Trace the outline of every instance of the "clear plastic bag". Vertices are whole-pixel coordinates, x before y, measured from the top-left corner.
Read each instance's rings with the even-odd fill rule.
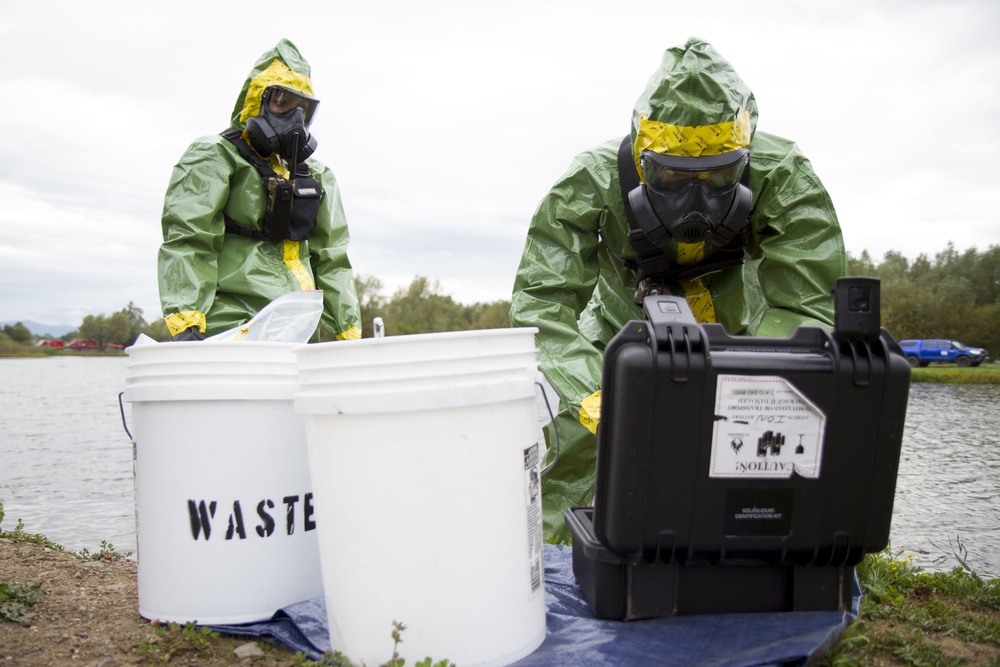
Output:
[[[206,338],[204,342],[260,341],[290,343],[307,343],[317,328],[323,309],[322,290],[293,291],[272,301],[247,322],[240,326]]]

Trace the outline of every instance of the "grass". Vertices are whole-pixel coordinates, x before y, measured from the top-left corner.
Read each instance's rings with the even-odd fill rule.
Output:
[[[860,616],[819,665],[826,667],[859,667],[865,665],[893,665],[918,666],[985,665],[1000,667],[1000,580],[984,580],[967,561],[965,548],[959,542],[953,552],[960,565],[949,572],[923,572],[901,552],[893,554],[888,550],[867,556],[858,571],[864,593]],[[151,660],[169,661],[171,656],[193,656],[210,651],[214,634],[204,628],[166,626],[157,630],[158,640],[135,649]],[[977,367],[961,368],[951,363],[912,369],[911,383],[1000,384],[1000,364],[988,363]],[[26,624],[31,619],[30,607],[44,595],[40,590],[0,581],[0,618]],[[26,533],[20,520],[13,531],[0,531],[0,537],[16,542],[33,542],[61,552],[64,548],[39,534]],[[315,662],[302,654],[295,654],[295,664],[301,667],[322,666],[353,667],[343,655],[334,652]],[[84,549],[72,555],[85,560],[118,560],[132,555],[115,552],[113,545],[102,541],[97,554]],[[393,657],[380,667],[402,667],[403,662],[396,652],[405,625],[395,624],[392,633],[394,644]],[[433,662],[428,658],[417,663],[415,667],[451,667],[447,660]],[[0,503],[0,523],[3,519],[3,507]],[[0,357],[6,352],[0,343]]]
[[[114,561],[131,557],[131,552],[120,553],[108,542],[102,540],[99,550],[94,554],[85,548],[77,552],[67,551],[60,545],[53,542],[43,535],[35,533],[29,533],[24,530],[23,520],[19,519],[13,531],[5,531],[0,526],[0,538],[9,540],[13,543],[30,543],[37,544],[54,551],[65,552],[81,560],[94,561]],[[28,624],[34,615],[27,610],[45,595],[38,585],[27,587],[16,583],[0,581],[0,619],[24,624]],[[0,502],[0,525],[4,517],[3,506]]]
[[[34,616],[29,610],[43,595],[40,585],[28,586],[0,580],[0,621],[11,621],[27,625]],[[16,527],[10,531],[5,531],[0,526],[0,538],[9,540],[13,543],[30,543],[37,544],[54,551],[66,551],[61,545],[53,542],[43,535],[35,533],[29,533],[24,530],[22,519],[18,519]],[[71,555],[82,560],[95,561],[114,561],[127,558],[133,554],[130,552],[120,553],[108,542],[102,540],[99,550],[94,554],[85,548],[77,552],[67,551]],[[0,502],[0,524],[2,524],[4,516],[3,506]]]
[[[175,661],[196,664],[197,658],[215,656],[215,641],[221,637],[219,633],[191,622],[184,625],[152,621],[154,636],[135,647],[134,651],[148,664],[169,663]],[[15,543],[37,544],[53,551],[64,552],[82,560],[91,561],[116,561],[131,557],[131,552],[120,553],[108,541],[102,541],[96,554],[85,548],[78,552],[68,551],[42,534],[25,532],[22,519],[18,519],[16,527],[9,531],[3,530],[4,508],[0,501],[0,538]],[[29,586],[0,580],[0,622],[8,621],[28,626],[35,615],[29,609],[45,595],[40,584]],[[292,656],[295,667],[356,667],[347,657],[338,652],[325,653],[317,662],[304,653],[297,653]],[[405,667],[406,661],[397,653],[406,627],[402,622],[394,622],[391,631],[393,646],[392,656],[378,667]],[[448,660],[435,661],[428,657],[415,663],[415,667],[456,667]],[[271,650],[265,641],[261,640],[256,643],[264,650]]]
[[[220,636],[218,632],[214,632],[204,627],[198,627],[193,621],[182,626],[176,623],[162,624],[153,620],[154,635],[151,639],[143,642],[133,650],[151,663],[168,663],[176,657],[190,662],[200,656],[214,656],[213,640]]]
[[[176,623],[161,623],[154,621],[154,636],[138,645],[134,651],[151,664],[171,662],[175,658],[191,663],[199,657],[215,656],[214,641],[220,637],[220,633],[212,631],[208,628],[199,626],[194,622],[189,622],[183,626]],[[311,659],[305,653],[299,652],[292,656],[294,667],[357,667],[347,657],[338,652],[326,653],[318,660]],[[393,653],[390,659],[383,663],[378,667],[405,667],[406,662],[398,653],[398,647],[402,641],[402,634],[407,626],[398,622],[394,622],[391,634],[393,641]],[[427,658],[416,663],[414,667],[456,667],[448,660],[433,662],[431,658]],[[265,648],[259,640],[258,646]]]
[[[50,356],[51,353],[46,352],[50,348],[40,348],[16,342],[10,339],[6,334],[0,333],[0,357],[39,357]]]
[[[992,363],[987,363],[976,367],[969,367],[963,368],[953,364],[937,364],[922,368],[912,368],[911,383],[921,382],[926,383],[973,384],[1000,384],[1000,364]]]
[[[900,552],[893,554],[888,550],[867,556],[857,570],[864,594],[859,618],[842,636],[830,653],[819,664],[825,667],[860,667],[866,665],[904,665],[908,666],[983,665],[1000,666],[1000,580],[985,580],[967,563],[965,547],[959,541],[954,553],[960,565],[947,572],[928,573],[913,565],[910,557]]]
[[[6,539],[14,543],[30,543],[37,544],[54,551],[64,551],[81,560],[90,561],[115,561],[129,558],[133,552],[118,552],[113,544],[102,540],[98,551],[92,554],[86,547],[77,552],[65,550],[63,546],[52,541],[43,535],[36,533],[29,533],[24,530],[23,520],[19,519],[13,531],[5,531],[0,526],[0,538]],[[4,516],[2,503],[0,503],[0,525],[2,523]]]
[[[87,357],[100,356],[125,356],[124,350],[114,349],[106,349],[102,351],[92,350],[77,350],[59,349],[43,346],[36,346],[32,344],[21,343],[11,340],[9,336],[0,331],[0,358],[33,358],[59,356],[83,356]]]
[[[294,655],[296,667],[357,667],[348,658],[339,652],[325,653],[318,662],[311,659],[301,652]],[[405,659],[399,656],[398,651],[399,644],[402,643],[402,634],[407,627],[402,623],[394,620],[391,635],[393,642],[393,655],[385,662],[381,663],[378,667],[405,667]],[[423,660],[416,662],[414,667],[457,667],[448,660],[433,661],[429,656]],[[363,662],[360,667],[365,667]]]

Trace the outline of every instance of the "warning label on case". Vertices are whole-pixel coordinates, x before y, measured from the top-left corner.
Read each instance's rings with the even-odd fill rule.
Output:
[[[717,386],[710,477],[739,478],[789,478],[794,473],[807,478],[819,478],[826,418],[824,413],[785,378],[774,376],[719,375]]]

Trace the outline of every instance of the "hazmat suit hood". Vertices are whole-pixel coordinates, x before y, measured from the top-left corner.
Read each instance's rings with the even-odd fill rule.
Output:
[[[830,326],[833,321],[832,287],[844,271],[844,244],[833,204],[809,162],[792,141],[756,129],[757,107],[751,90],[712,46],[693,38],[684,45],[666,50],[656,71],[634,105],[629,147],[637,159],[642,151],[658,152],[663,164],[683,162],[676,158],[697,158],[704,164],[726,164],[726,153],[750,152],[738,187],[746,187],[753,206],[749,215],[726,215],[744,236],[739,264],[731,265],[736,249],[668,238],[646,255],[664,267],[681,269],[665,286],[673,295],[684,295],[699,322],[721,324],[729,335],[788,336],[799,326]],[[566,541],[572,536],[563,518],[566,509],[593,504],[600,396],[605,348],[623,328],[644,316],[635,301],[641,256],[637,253],[625,198],[638,189],[618,168],[623,139],[620,135],[576,156],[539,204],[530,224],[512,292],[510,318],[512,326],[537,327],[538,366],[560,398],[560,411],[555,418],[560,446],[558,462],[542,482],[546,539]],[[684,269],[722,257],[721,268],[694,278],[683,277]],[[549,426],[548,443],[554,445],[556,429]]]
[[[699,157],[713,155],[748,147],[757,122],[757,106],[752,92],[728,62],[708,42],[692,37],[683,46],[670,48],[664,54],[658,69],[651,77],[633,109],[631,137],[637,168],[640,153],[645,149],[671,155]]]
[[[281,85],[314,97],[310,76],[311,70],[310,65],[292,42],[287,39],[281,39],[273,48],[261,55],[245,80],[235,105],[231,119],[231,127],[241,130],[245,129],[247,119],[255,116],[259,113],[263,91],[268,87],[274,85]]]

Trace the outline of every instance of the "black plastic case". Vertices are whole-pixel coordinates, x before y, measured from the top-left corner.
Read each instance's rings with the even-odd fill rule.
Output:
[[[573,571],[596,617],[625,620],[700,613],[846,609],[850,605],[854,570],[865,554],[880,551],[887,546],[911,369],[894,341],[879,325],[877,280],[852,277],[838,281],[836,331],[801,327],[788,338],[732,337],[719,325],[698,325],[683,297],[658,296],[645,299],[646,320],[629,322],[605,349],[594,507],[569,509],[565,517],[573,535]]]

